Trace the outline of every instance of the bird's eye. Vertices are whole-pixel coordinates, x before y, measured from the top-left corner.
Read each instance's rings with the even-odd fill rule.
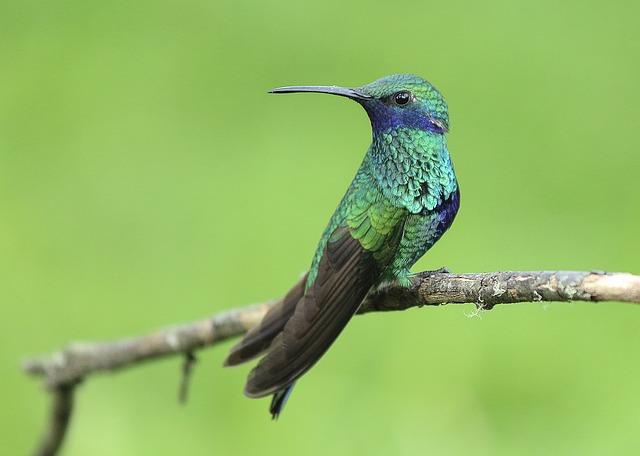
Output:
[[[393,95],[393,99],[396,104],[401,106],[405,105],[411,101],[412,97],[413,97],[410,91],[401,91],[399,92],[398,92]]]

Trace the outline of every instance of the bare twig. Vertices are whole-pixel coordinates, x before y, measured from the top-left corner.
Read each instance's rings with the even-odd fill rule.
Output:
[[[107,342],[73,343],[66,348],[51,355],[27,360],[23,363],[23,369],[29,374],[43,377],[48,388],[78,380],[94,372],[116,370],[152,359],[193,351],[205,347],[241,334],[259,322],[271,303],[265,303],[222,312],[204,320],[183,324],[159,330],[145,335]]]
[[[206,319],[163,329],[142,336],[106,342],[75,343],[53,354],[26,360],[22,366],[26,373],[43,378],[45,385],[55,395],[50,423],[37,455],[54,455],[61,444],[71,412],[75,385],[90,374],[121,369],[149,360],[179,354],[192,354],[197,350],[242,334],[259,322],[270,306],[278,301],[253,305],[220,313]],[[414,276],[410,287],[402,288],[394,284],[387,284],[370,293],[360,308],[359,313],[378,311],[395,311],[427,305],[474,303],[479,309],[489,310],[498,304],[545,301],[616,301],[640,303],[640,276],[624,273],[557,271],[538,272],[499,272],[459,274],[424,272]],[[180,389],[185,391],[193,362],[186,359],[183,369],[183,385]]]
[[[73,409],[75,384],[66,384],[55,387],[52,391],[52,403],[49,420],[45,433],[42,437],[38,446],[34,452],[34,456],[52,456],[56,454],[62,443],[69,425]]]
[[[193,369],[197,361],[197,359],[193,352],[187,352],[185,355],[182,368],[182,375],[180,384],[179,393],[178,397],[181,404],[186,404],[188,396],[189,385],[190,381],[193,371]]]

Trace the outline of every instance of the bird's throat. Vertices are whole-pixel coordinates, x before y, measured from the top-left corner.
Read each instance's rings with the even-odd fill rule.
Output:
[[[408,128],[396,128],[381,132],[374,133],[373,141],[369,152],[371,171],[384,195],[395,203],[406,207],[410,212],[415,213],[433,209],[458,189],[455,175],[447,148],[445,136],[420,129]]]

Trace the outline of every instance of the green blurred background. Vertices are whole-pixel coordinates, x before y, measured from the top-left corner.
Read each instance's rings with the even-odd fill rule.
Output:
[[[448,98],[452,123],[449,145],[461,185],[462,206],[454,227],[415,269],[446,267],[458,272],[518,269],[600,269],[638,272],[640,68],[640,3],[580,1],[397,2],[382,4],[330,0],[313,4],[290,1],[0,1],[0,306],[3,329],[0,333],[2,454],[25,454],[32,448],[43,424],[48,400],[38,383],[19,372],[19,359],[80,340],[117,338],[281,295],[308,265],[320,233],[359,164],[371,137],[367,117],[355,103],[329,96],[268,96],[265,90],[278,85],[312,83],[358,85],[390,73],[411,72],[426,76]],[[357,317],[323,360],[299,384],[280,422],[273,424],[267,415],[267,401],[246,400],[241,393],[248,367],[221,369],[228,343],[201,353],[187,407],[176,404],[180,360],[172,358],[121,373],[94,377],[79,389],[77,413],[63,452],[68,455],[281,454],[336,455],[440,454],[445,455],[638,454],[640,310],[629,304],[509,305],[470,319],[473,306],[453,306]]]

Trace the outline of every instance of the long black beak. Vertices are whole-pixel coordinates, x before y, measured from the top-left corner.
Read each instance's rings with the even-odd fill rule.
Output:
[[[270,90],[269,93],[296,93],[303,92],[331,94],[346,97],[355,100],[368,100],[374,98],[357,89],[334,86],[288,86],[286,87],[281,87]]]

